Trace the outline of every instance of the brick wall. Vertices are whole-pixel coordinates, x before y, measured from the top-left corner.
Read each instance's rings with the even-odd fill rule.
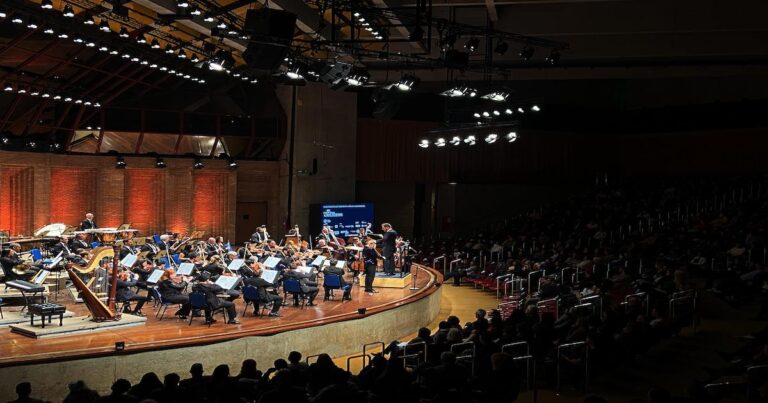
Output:
[[[14,235],[29,235],[36,229],[51,222],[60,222],[70,225],[78,225],[87,211],[96,214],[95,221],[102,227],[117,226],[125,222],[140,230],[142,235],[168,231],[188,233],[194,230],[204,230],[209,235],[219,235],[233,239],[237,227],[235,214],[237,202],[265,201],[269,207],[267,226],[271,229],[277,228],[280,215],[277,207],[279,203],[278,162],[240,161],[238,171],[228,171],[226,161],[205,160],[206,167],[202,170],[192,170],[192,159],[166,159],[167,169],[155,169],[153,158],[126,157],[128,169],[114,169],[115,158],[106,156],[59,155],[38,153],[6,152],[0,151],[0,230],[8,230]]]

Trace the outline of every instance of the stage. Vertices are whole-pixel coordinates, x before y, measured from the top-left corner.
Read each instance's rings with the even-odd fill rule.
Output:
[[[243,305],[242,299],[236,300],[239,325],[226,325],[218,314],[219,322],[208,327],[202,318],[195,318],[191,325],[172,316],[175,307],[170,307],[162,322],[155,318],[155,310],[150,302],[142,309],[147,316],[146,325],[74,335],[35,339],[11,332],[8,327],[0,327],[0,376],[5,380],[0,387],[0,398],[11,398],[13,385],[24,380],[32,380],[37,390],[52,389],[51,395],[41,397],[59,399],[59,392],[66,391],[66,383],[75,379],[82,373],[89,373],[88,378],[99,391],[106,391],[114,380],[121,377],[135,381],[148,370],[162,374],[175,371],[184,377],[192,363],[202,362],[208,371],[220,363],[227,363],[234,372],[245,358],[256,358],[260,368],[267,369],[275,358],[285,358],[291,350],[301,351],[306,356],[322,353],[338,356],[361,353],[363,344],[377,341],[388,342],[414,332],[434,319],[439,312],[441,274],[419,265],[418,290],[406,288],[381,288],[376,295],[367,295],[360,286],[353,286],[352,301],[341,302],[341,294],[337,291],[335,300],[323,301],[322,287],[316,300],[317,306],[301,308],[288,305],[281,309],[279,318],[253,316],[251,306],[247,315],[242,317]],[[67,302],[67,308],[78,316],[86,313],[85,305]],[[116,342],[125,342],[125,351],[115,351]],[[365,314],[358,313],[359,308],[365,308]]]

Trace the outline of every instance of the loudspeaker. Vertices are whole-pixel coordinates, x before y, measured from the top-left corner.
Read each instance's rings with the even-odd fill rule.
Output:
[[[244,59],[248,65],[256,69],[275,70],[281,65],[288,51],[292,41],[296,22],[296,15],[286,11],[264,8],[248,10],[243,30],[250,35],[251,40],[243,54]]]

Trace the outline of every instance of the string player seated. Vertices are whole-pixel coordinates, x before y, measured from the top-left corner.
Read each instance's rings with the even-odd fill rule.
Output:
[[[227,311],[228,324],[240,324],[236,317],[235,303],[219,298],[218,294],[224,293],[224,289],[210,280],[210,274],[206,272],[202,272],[199,277],[199,281],[193,289],[202,292],[206,295],[206,300],[207,304],[205,310],[206,322],[213,323],[217,322],[212,315],[213,311],[222,307]]]
[[[119,270],[118,273],[116,295],[116,302],[136,302],[136,305],[133,310],[129,309],[127,303],[125,306],[123,312],[139,316],[144,316],[140,310],[148,299],[148,298],[137,294],[132,291],[132,287],[136,286],[136,280],[132,279],[130,271],[124,270]],[[111,287],[110,281],[107,287]]]
[[[307,306],[315,306],[314,301],[319,291],[318,285],[316,281],[316,277],[314,273],[305,273],[297,271],[295,267],[289,266],[287,270],[283,274],[283,278],[296,278],[299,282],[302,293],[307,296]],[[298,306],[299,304],[298,296],[294,294],[294,306]]]
[[[185,292],[188,285],[188,279],[185,277],[177,276],[173,269],[166,269],[160,279],[158,286],[158,290],[164,302],[168,302],[181,305],[180,309],[173,314],[181,319],[186,319],[190,312],[191,307],[188,294]]]
[[[244,285],[256,287],[259,295],[259,302],[268,303],[272,302],[273,306],[269,315],[271,317],[279,317],[279,311],[283,303],[283,298],[277,294],[274,290],[275,285],[262,278],[262,274],[263,266],[255,259],[252,258],[245,262],[251,274],[251,275],[243,280]]]

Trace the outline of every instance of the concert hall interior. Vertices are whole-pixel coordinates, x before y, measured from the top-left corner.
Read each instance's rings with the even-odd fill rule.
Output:
[[[768,2],[756,0],[412,0],[1,0],[0,13],[0,402],[305,402],[448,403],[547,402],[578,403],[768,402],[768,126],[762,117],[768,103]]]

